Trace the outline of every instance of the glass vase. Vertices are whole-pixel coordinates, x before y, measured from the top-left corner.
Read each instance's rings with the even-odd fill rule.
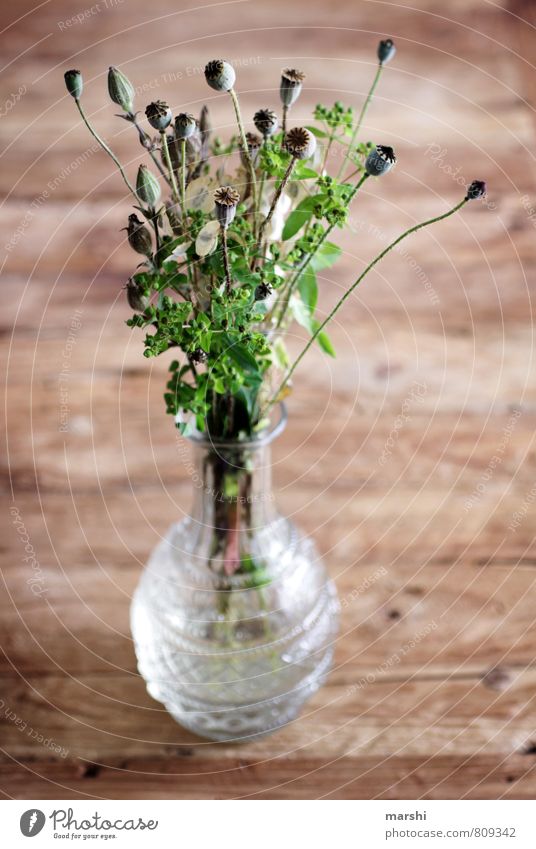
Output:
[[[200,434],[190,438],[194,456],[189,468],[195,493],[191,515],[173,526],[152,553],[133,598],[131,623],[139,670],[152,697],[164,704],[169,713],[183,726],[204,737],[215,740],[242,740],[274,731],[295,718],[306,700],[322,685],[330,669],[338,625],[339,606],[335,589],[311,539],[301,534],[292,522],[278,514],[271,488],[271,443],[285,427],[285,411],[275,428],[247,441],[213,441]]]

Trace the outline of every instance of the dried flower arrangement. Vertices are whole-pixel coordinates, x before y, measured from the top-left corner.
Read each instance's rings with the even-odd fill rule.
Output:
[[[205,80],[214,91],[230,95],[239,132],[225,144],[213,134],[206,105],[197,119],[185,111],[174,118],[168,104],[158,100],[144,110],[150,127],[159,134],[154,137],[142,127],[134,110],[134,87],[118,68],[109,69],[108,84],[110,99],[122,109],[121,117],[134,126],[159,175],[140,164],[134,187],[112,149],[99,137],[82,107],[83,80],[79,70],[65,73],[66,86],[90,132],[116,164],[135,202],[126,230],[129,244],[144,260],[126,284],[127,301],[134,312],[127,325],[147,329],[144,354],[149,358],[177,348],[183,359],[171,362],[165,402],[182,433],[206,430],[211,437],[231,439],[263,429],[272,406],[287,394],[297,366],[315,341],[330,356],[336,355],[325,327],[373,267],[403,239],[415,231],[454,214],[470,200],[485,196],[485,183],[475,180],[456,206],[405,231],[370,262],[323,320],[315,317],[318,295],[317,272],[334,264],[342,251],[329,238],[334,229],[346,226],[349,207],[367,178],[387,175],[397,161],[392,147],[358,141],[360,127],[383,69],[397,52],[391,38],[379,42],[377,72],[359,116],[338,101],[330,108],[318,104],[313,114],[319,126],[288,127],[289,113],[301,94],[305,75],[296,69],[284,69],[280,80],[281,124],[274,110],[262,107],[252,116],[257,133],[246,132],[235,87],[235,72],[230,63],[219,59],[207,62]],[[291,363],[283,337],[293,319],[311,334],[307,344]],[[336,177],[326,173],[330,153],[336,146],[342,160]],[[162,202],[162,186],[170,195]]]

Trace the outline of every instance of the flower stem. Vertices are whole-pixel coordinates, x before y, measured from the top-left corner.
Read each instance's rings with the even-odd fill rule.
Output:
[[[262,169],[261,179],[257,199],[257,203],[258,205],[256,211],[256,216],[260,214],[262,204],[262,200],[265,183],[266,175],[266,170]],[[263,141],[262,147],[266,148],[267,145],[266,138]]]
[[[270,399],[264,412],[274,403],[286,386],[292,375],[303,358],[320,334],[352,293],[376,264],[380,262],[393,248],[409,235],[427,226],[445,219],[454,214],[468,202],[469,198],[465,197],[458,204],[443,214],[419,223],[410,228],[399,236],[374,258],[340,299],[325,319],[319,325],[311,337],[287,372],[278,389]]]
[[[163,178],[170,188],[172,188],[172,184],[170,179],[162,165],[162,164],[152,148],[152,143],[149,137],[140,125],[134,113],[131,113],[127,118],[134,126],[138,132],[141,144],[149,154],[154,164]]]
[[[282,115],[282,147],[284,146],[286,134],[288,107],[285,103],[283,106]]]
[[[332,130],[325,148],[322,164],[320,168],[320,173],[323,174],[326,167],[329,155],[330,150],[333,143],[335,132],[336,131]]]
[[[276,330],[279,328],[284,318],[292,294],[298,283],[300,278],[322,245],[335,227],[335,224],[331,224],[325,231],[313,251],[309,253],[305,260],[290,281],[286,289],[282,305],[279,313],[279,317],[276,324]],[[348,205],[350,205],[358,191],[369,175],[366,172],[361,178],[353,189],[348,200]]]
[[[81,116],[87,128],[102,148],[112,159],[118,168],[128,189],[134,196],[139,203],[139,199],[134,188],[130,182],[119,160],[108,146],[98,134],[89,121],[78,98],[75,101]]]
[[[179,203],[180,199],[175,176],[170,157],[166,134],[165,130],[160,132],[161,138],[162,148],[171,183],[174,200]]]
[[[348,154],[351,150],[355,142],[365,116],[367,110],[370,103],[379,80],[383,69],[383,65],[379,64],[372,84],[362,108],[348,146],[346,156],[344,157],[337,175],[337,179],[339,179],[346,165],[346,161],[348,158]]]
[[[225,227],[221,226],[220,231],[221,229],[222,249],[224,266],[226,282],[226,291],[228,296],[231,294],[232,286],[230,271],[228,252],[227,239],[227,231]]]
[[[158,225],[158,215],[156,210],[153,208],[150,210],[151,214],[151,222],[153,226],[155,234],[156,250],[156,254],[160,249],[160,241]]]
[[[260,250],[264,231],[272,218],[283,191],[289,180],[296,162],[296,157],[292,156],[285,173],[275,193],[268,213],[267,214],[260,227],[255,252],[256,253]]]
[[[186,139],[181,139],[181,195],[180,200],[183,222],[183,229],[186,229]]]
[[[241,114],[238,98],[233,88],[228,91],[232,99],[241,140],[242,150],[247,163],[251,181],[252,191],[253,210],[255,210],[257,206],[257,191],[255,169],[250,155]]]

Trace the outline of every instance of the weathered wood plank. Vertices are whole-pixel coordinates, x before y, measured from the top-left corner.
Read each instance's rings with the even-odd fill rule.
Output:
[[[477,752],[480,758],[493,754],[499,759],[522,753],[533,744],[535,671],[522,672],[505,667],[502,690],[487,685],[485,680],[448,678],[436,680],[399,679],[393,670],[346,685],[328,684],[305,708],[300,717],[272,737],[243,743],[240,753],[269,776],[278,757],[293,762],[316,757],[319,746],[326,761],[342,758],[374,757],[467,756]],[[150,699],[140,678],[126,675],[90,674],[73,678],[60,673],[21,680],[4,677],[8,692],[0,719],[8,751],[17,751],[19,758],[36,762],[51,759],[53,745],[60,748],[56,760],[85,758],[104,765],[116,766],[127,758],[172,760],[179,745],[193,748],[191,766],[202,773],[212,771],[214,762],[233,761],[237,755],[236,744],[210,744],[178,726],[159,704]],[[29,733],[31,727],[52,743],[45,745]]]
[[[165,763],[160,757],[151,762],[126,761],[118,768],[101,768],[85,763],[75,766],[64,763],[0,764],[0,789],[8,798],[27,799],[87,798],[96,799],[313,799],[321,798],[344,799],[494,799],[507,798],[532,800],[534,796],[535,764],[533,756],[514,755],[500,760],[495,756],[440,757],[338,758],[333,763],[320,758],[291,762],[283,757],[276,760],[269,774],[237,752],[235,763],[203,774],[190,765],[189,747],[181,747],[178,757]]]

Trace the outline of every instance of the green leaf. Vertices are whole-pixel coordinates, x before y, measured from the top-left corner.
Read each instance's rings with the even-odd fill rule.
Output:
[[[298,282],[298,287],[302,300],[311,314],[313,314],[318,300],[318,286],[315,272],[309,267],[300,275]]]
[[[225,334],[224,338],[226,345],[228,345],[226,352],[231,359],[238,365],[240,369],[257,374],[259,373],[259,370],[257,362],[253,356],[244,345],[238,342],[234,342],[228,334]]]
[[[199,335],[199,342],[200,346],[207,354],[210,350],[212,334],[212,330],[207,330]]]
[[[334,358],[336,357],[336,353],[334,348],[327,334],[323,331],[317,336],[317,341],[320,347],[325,353]]]
[[[321,130],[316,127],[312,126],[307,126],[306,128],[318,138],[324,138],[328,135],[325,131]]]
[[[319,175],[316,171],[309,167],[304,163],[300,162],[295,168],[293,177],[298,180],[313,179],[317,179]]]
[[[302,326],[312,335],[314,334],[320,325],[319,321],[315,320],[307,310],[307,308],[300,299],[296,298],[291,299],[290,307],[295,320]],[[330,356],[335,357],[336,353],[330,340],[326,332],[322,331],[318,336],[316,340],[322,350]]]
[[[291,238],[309,221],[313,214],[313,210],[317,203],[316,197],[307,197],[294,209],[286,220],[282,235],[282,240],[287,240]]]
[[[325,242],[311,259],[311,265],[316,272],[333,266],[339,258],[342,252],[341,248],[336,244],[329,242]]]
[[[287,369],[290,365],[290,359],[285,344],[281,338],[276,338],[274,345],[274,353],[276,362],[279,368],[283,369]]]
[[[308,309],[302,300],[296,297],[292,297],[290,303],[290,308],[295,320],[302,326],[312,335],[314,331],[313,320],[311,315]]]

